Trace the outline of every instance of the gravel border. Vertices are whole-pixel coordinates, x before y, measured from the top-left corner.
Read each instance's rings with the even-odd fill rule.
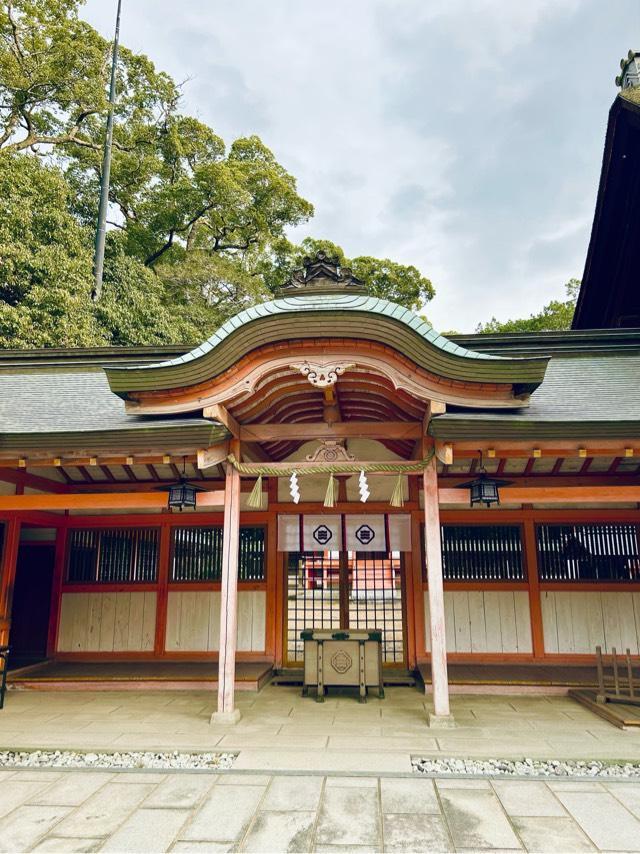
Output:
[[[506,777],[540,777],[602,779],[640,779],[640,763],[626,762],[610,762],[595,760],[542,760],[527,758],[520,760],[494,759],[426,758],[412,757],[411,762],[414,772],[427,776]]]
[[[198,770],[226,770],[232,767],[237,757],[237,753],[190,752],[124,751],[111,753],[67,750],[37,750],[27,751],[5,750],[0,752],[0,768],[57,768],[142,770],[146,769],[161,770],[167,769]]]

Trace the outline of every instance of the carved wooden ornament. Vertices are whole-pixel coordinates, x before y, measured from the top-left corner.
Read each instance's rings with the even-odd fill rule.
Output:
[[[320,363],[307,361],[302,363],[295,363],[290,365],[291,370],[298,370],[302,375],[307,377],[308,381],[315,387],[322,388],[333,386],[341,375],[347,370],[355,367],[355,363],[351,363],[344,361],[324,364]]]

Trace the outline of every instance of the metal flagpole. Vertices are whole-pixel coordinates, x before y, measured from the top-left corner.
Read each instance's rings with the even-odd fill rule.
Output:
[[[109,101],[105,143],[102,166],[100,188],[100,199],[95,243],[94,266],[94,285],[91,297],[93,301],[98,301],[101,295],[103,280],[103,272],[109,190],[114,113],[116,98],[116,74],[118,54],[121,7],[122,0],[118,0],[115,32],[113,46]]]

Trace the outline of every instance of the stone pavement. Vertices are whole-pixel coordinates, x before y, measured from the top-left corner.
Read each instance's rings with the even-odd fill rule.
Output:
[[[128,852],[291,851],[388,851],[393,852],[486,850],[552,852],[640,850],[640,783],[603,783],[571,781],[514,781],[410,778],[406,776],[262,775],[247,773],[49,771],[35,770],[0,771],[0,851]]]
[[[451,702],[457,725],[453,730],[430,730],[426,722],[431,700],[413,688],[389,688],[383,701],[373,697],[363,706],[352,695],[329,696],[323,705],[301,696],[298,688],[268,686],[259,693],[237,693],[237,701],[243,717],[237,726],[210,725],[210,715],[215,706],[215,695],[205,691],[59,692],[9,691],[0,719],[0,748],[65,748],[87,750],[239,750],[236,769],[260,771],[366,772],[376,774],[411,771],[411,755],[457,757],[640,760],[640,732],[619,730],[565,696],[454,695]]]

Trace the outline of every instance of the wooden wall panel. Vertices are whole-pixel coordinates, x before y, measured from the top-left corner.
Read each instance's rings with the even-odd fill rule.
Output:
[[[219,646],[220,591],[188,591],[170,590],[168,596],[167,617],[166,652],[194,652],[217,651]],[[240,590],[238,594],[238,651],[264,652],[266,637],[266,591],[262,590],[254,591]]]
[[[528,594],[526,590],[508,591],[449,591],[445,592],[445,617],[447,644],[447,651],[453,653],[532,653],[532,644]],[[425,649],[430,650],[428,594],[424,593],[425,629]]]
[[[155,631],[156,592],[140,591],[109,593],[95,592],[63,593],[61,605],[57,651],[62,652],[93,652],[152,651]]]
[[[618,652],[624,652],[628,647],[634,655],[640,653],[640,593],[629,591],[610,592],[588,591],[558,591],[544,590],[541,594],[545,648],[545,653],[576,654],[593,654],[598,644],[608,653],[614,646]]]

